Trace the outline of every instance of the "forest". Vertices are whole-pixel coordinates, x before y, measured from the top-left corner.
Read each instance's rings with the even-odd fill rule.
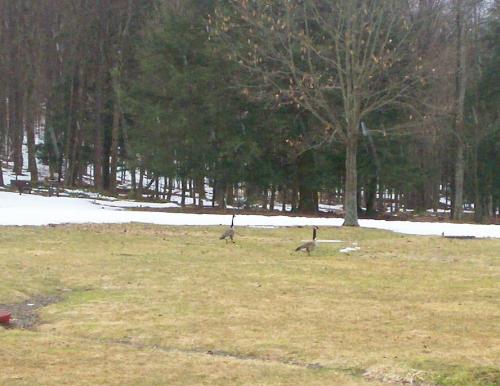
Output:
[[[167,200],[176,186],[197,205],[202,206],[209,185],[213,207],[237,206],[247,209],[274,210],[278,202],[286,211],[316,213],[321,203],[344,204],[344,225],[356,226],[360,217],[376,217],[387,212],[446,213],[453,220],[462,221],[468,213],[475,222],[494,222],[500,211],[500,0],[63,0],[0,0],[0,161],[0,186],[4,185],[2,169],[11,166],[17,176],[27,170],[34,185],[42,181],[36,163],[47,165],[51,177],[67,187],[83,187],[113,195],[124,193],[136,198],[148,194]],[[28,164],[23,164],[23,145],[27,146]],[[130,189],[123,184],[130,177]]]

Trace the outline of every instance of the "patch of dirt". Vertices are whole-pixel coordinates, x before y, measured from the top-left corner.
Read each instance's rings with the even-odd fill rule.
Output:
[[[276,359],[261,357],[254,355],[247,355],[239,353],[233,353],[221,350],[210,350],[193,348],[191,349],[185,349],[173,347],[169,347],[155,344],[145,344],[131,341],[129,338],[119,339],[113,339],[89,337],[80,337],[80,339],[101,344],[125,346],[139,350],[157,350],[162,352],[171,353],[191,354],[226,358],[241,361],[258,362],[279,364],[302,368],[317,370],[324,369],[346,372],[354,374],[348,369],[329,367],[317,362],[309,363],[293,359]],[[362,371],[359,375],[363,373]]]
[[[38,309],[58,302],[62,300],[62,297],[57,295],[38,295],[38,296],[28,299],[20,303],[4,304],[0,304],[0,309],[4,309],[11,312],[11,317],[10,324],[6,325],[0,325],[6,328],[16,328],[33,330],[40,322],[38,314]]]

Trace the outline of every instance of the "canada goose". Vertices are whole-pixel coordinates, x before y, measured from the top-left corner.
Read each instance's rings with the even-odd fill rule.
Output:
[[[229,238],[234,244],[234,240],[233,239],[235,234],[234,229],[234,221],[235,215],[233,214],[230,228],[226,229],[219,239],[221,240],[225,239],[227,244],[228,240]]]
[[[310,254],[310,252],[314,250],[316,246],[316,239],[318,226],[313,226],[313,236],[312,241],[307,242],[297,247],[295,251],[306,251],[309,256]]]

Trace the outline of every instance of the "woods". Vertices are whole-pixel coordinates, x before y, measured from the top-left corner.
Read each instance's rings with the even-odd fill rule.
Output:
[[[28,172],[33,185],[42,179],[36,164],[47,164],[51,175],[67,187],[87,187],[111,194],[123,193],[122,177],[130,176],[132,197],[148,193],[168,199],[175,184],[181,188],[183,205],[189,195],[201,207],[206,194],[205,183],[213,189],[212,206],[274,209],[278,202],[285,211],[317,212],[321,204],[344,205],[345,225],[357,226],[358,216],[374,217],[384,212],[449,210],[452,218],[461,221],[465,209],[473,211],[476,222],[491,222],[500,211],[500,1],[471,0],[358,0],[271,0],[184,0],[0,0],[0,158],[12,165],[16,176]],[[23,143],[28,163],[23,165]]]

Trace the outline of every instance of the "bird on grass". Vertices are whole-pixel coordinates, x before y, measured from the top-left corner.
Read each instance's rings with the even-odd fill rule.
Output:
[[[227,244],[228,240],[231,240],[234,244],[234,237],[235,233],[234,228],[234,220],[235,216],[233,213],[231,224],[231,226],[227,229],[224,232],[220,237],[219,239],[221,240],[225,240]]]
[[[301,245],[294,250],[296,251],[306,251],[308,255],[316,248],[316,239],[318,226],[313,226],[313,236],[312,241],[307,242]]]

